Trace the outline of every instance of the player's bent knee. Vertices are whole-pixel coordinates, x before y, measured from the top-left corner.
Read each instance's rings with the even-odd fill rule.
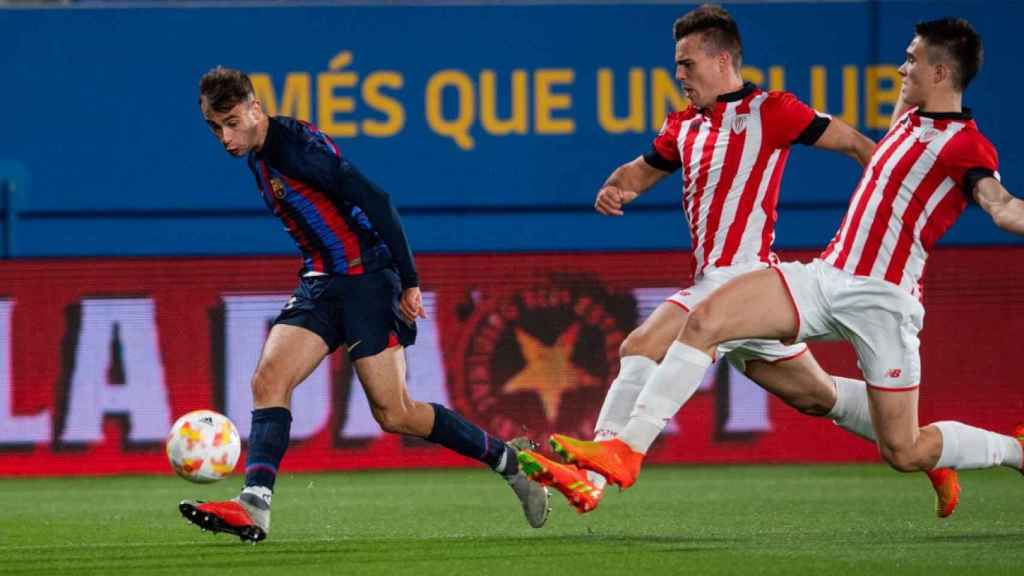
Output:
[[[801,413],[809,416],[818,417],[826,416],[830,412],[831,408],[814,398],[797,398],[790,402],[791,406]]]
[[[374,417],[384,432],[396,434],[412,434],[412,429],[409,421],[411,414],[409,411],[399,408],[383,408],[374,410]]]
[[[251,386],[254,402],[258,405],[263,405],[278,402],[286,398],[288,393],[288,383],[282,378],[268,365],[261,365],[254,375],[251,382]]]
[[[699,347],[711,346],[718,343],[717,336],[721,329],[721,323],[715,318],[710,309],[705,303],[702,303],[694,308],[689,317],[683,332],[684,336],[684,340]]]
[[[620,357],[633,356],[640,355],[655,358],[665,353],[662,350],[660,354],[656,354],[652,348],[654,344],[653,340],[646,332],[638,328],[628,334],[621,344],[619,349]]]
[[[635,341],[634,335],[636,332],[635,330],[626,337],[620,345],[619,350],[620,359],[622,357],[637,355],[639,349]]]
[[[799,409],[803,414],[814,417],[825,417],[831,412],[831,408],[815,402],[813,405]]]

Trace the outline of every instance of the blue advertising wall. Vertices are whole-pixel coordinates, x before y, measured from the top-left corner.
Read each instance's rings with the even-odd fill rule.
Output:
[[[291,253],[295,248],[260,202],[245,162],[229,158],[208,131],[197,108],[197,82],[203,71],[220,64],[250,71],[269,110],[306,118],[334,136],[343,152],[394,196],[414,247],[421,252],[655,249],[689,247],[679,204],[679,175],[667,179],[618,219],[600,218],[590,208],[599,185],[613,168],[645,152],[665,113],[681,103],[673,72],[672,22],[692,5],[523,5],[457,6],[153,6],[128,8],[0,9],[0,173],[4,203],[3,251],[8,256]],[[898,89],[896,72],[916,21],[955,14],[970,19],[986,39],[986,62],[964,100],[1001,153],[1003,181],[1020,196],[1023,121],[1017,111],[1021,82],[1014,26],[1024,18],[1024,2],[809,2],[726,5],[739,21],[745,42],[745,76],[769,88],[784,88],[876,138],[882,134]],[[793,152],[783,186],[777,241],[780,247],[822,247],[837,228],[860,170],[851,160],[803,147]],[[1017,243],[974,207],[944,240],[956,244]]]

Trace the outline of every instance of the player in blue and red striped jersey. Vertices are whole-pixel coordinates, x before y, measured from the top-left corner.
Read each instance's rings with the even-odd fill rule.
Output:
[[[183,501],[179,507],[185,518],[206,529],[230,533],[256,543],[269,533],[271,498],[279,465],[288,445],[291,419],[290,402],[292,391],[332,352],[344,343],[370,403],[373,415],[385,431],[424,438],[486,464],[504,477],[516,493],[531,526],[541,527],[548,515],[548,491],[519,471],[515,448],[440,405],[413,401],[406,389],[404,347],[414,344],[417,318],[425,318],[416,266],[397,213],[386,193],[367,179],[343,156],[330,138],[310,124],[286,117],[266,115],[247,75],[240,71],[217,67],[200,80],[200,107],[208,126],[229,153],[236,157],[246,157],[266,205],[282,222],[303,255],[300,284],[273,324],[252,381],[253,409],[244,487],[239,497],[223,502]]]

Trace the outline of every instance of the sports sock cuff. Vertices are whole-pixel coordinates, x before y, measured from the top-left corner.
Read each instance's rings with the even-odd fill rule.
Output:
[[[956,432],[956,422],[948,421],[941,421],[932,423],[939,431],[942,438],[942,446],[939,458],[935,465],[935,468],[941,468],[952,467],[956,460],[956,456],[959,452],[958,439]]]
[[[289,409],[284,407],[271,407],[267,408],[253,409],[252,416],[253,421],[268,420],[275,420],[286,419],[288,423],[292,423],[292,415]]]
[[[844,390],[843,390],[838,377],[832,376],[833,385],[836,393],[836,400],[832,407],[826,415],[828,419],[836,420],[842,417],[844,413]]]
[[[265,486],[245,486],[242,491],[242,495],[248,494],[257,497],[264,502],[268,508],[271,503],[273,490]]]
[[[502,439],[491,435],[481,428],[470,422],[457,413],[437,403],[430,403],[434,410],[434,423],[431,431],[426,440],[443,446],[460,454],[484,463],[499,473],[504,471],[517,469],[518,463],[515,458],[508,458],[507,454],[510,449]],[[505,456],[504,470],[499,470],[499,464]]]
[[[678,341],[674,341],[669,348],[664,361],[675,359],[687,362],[696,365],[706,367],[710,366],[713,361],[711,357],[702,351],[685,343]]]
[[[1004,457],[1003,464],[1015,468],[1019,470],[1024,469],[1024,450],[1017,438],[1010,436],[1003,436],[1003,440],[1006,444],[1004,451]]]
[[[620,358],[620,366],[618,378],[640,379],[645,380],[656,367],[658,363],[644,355],[628,355]]]
[[[610,386],[603,401],[594,430],[596,439],[605,439],[615,437],[627,424],[637,398],[657,366],[656,362],[644,356],[632,355],[621,358],[619,373]]]
[[[866,383],[860,380],[840,377],[833,377],[836,391],[836,398],[835,403],[827,416],[844,429],[858,436],[874,442],[876,438],[870,413]]]
[[[862,404],[866,406],[867,400],[866,384],[863,381],[859,380],[836,376],[831,376],[836,393],[836,400],[834,405],[826,416],[831,419],[838,420],[844,418],[852,409],[857,410]]]
[[[670,347],[663,361],[653,373],[638,396],[628,423],[619,434],[619,438],[628,444],[636,452],[645,453],[667,423],[697,390],[712,360],[708,355],[695,348],[680,342],[675,342]]]
[[[506,445],[504,453],[498,465],[493,469],[506,478],[511,478],[517,475],[519,471],[519,465],[516,452],[512,447]]]
[[[273,489],[281,460],[288,449],[292,418],[290,410],[283,407],[260,408],[252,411],[251,424],[246,461],[246,486],[261,486]]]
[[[935,466],[937,468],[973,469],[988,468],[1000,465],[1007,465],[1014,467],[1020,453],[1018,449],[1019,443],[1011,437],[954,421],[942,421],[932,424],[940,431],[942,438],[942,447],[940,456]]]

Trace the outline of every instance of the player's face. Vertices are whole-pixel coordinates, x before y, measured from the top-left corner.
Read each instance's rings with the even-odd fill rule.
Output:
[[[249,100],[241,102],[226,112],[218,112],[209,107],[204,99],[202,109],[204,117],[210,129],[229,153],[236,157],[244,156],[254,149],[260,146],[258,125],[261,114],[260,102],[251,98]]]
[[[707,108],[713,106],[717,98],[728,84],[728,74],[726,69],[732,65],[720,54],[714,56],[703,49],[703,38],[699,33],[685,36],[677,42],[675,54],[676,62],[676,79],[682,83],[685,95],[696,107]]]
[[[935,74],[935,67],[930,64],[927,59],[926,47],[920,37],[915,36],[906,50],[906,60],[898,69],[902,79],[901,96],[906,104],[919,106],[924,103],[933,83],[931,81]]]

